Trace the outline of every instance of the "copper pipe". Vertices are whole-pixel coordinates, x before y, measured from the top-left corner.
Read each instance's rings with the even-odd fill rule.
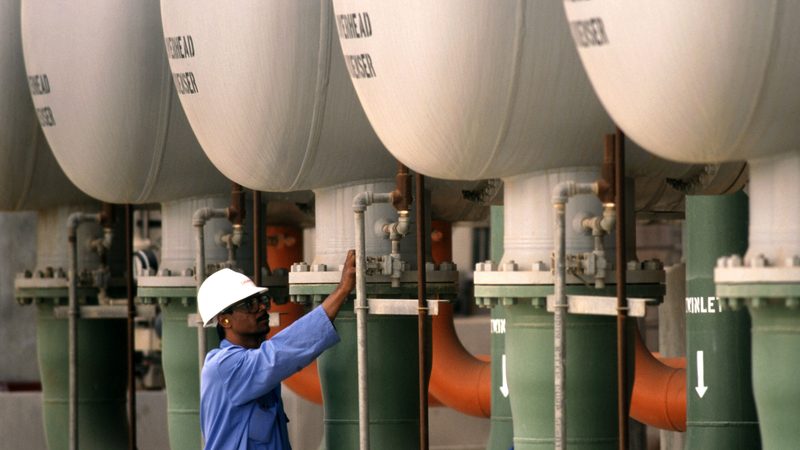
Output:
[[[241,226],[246,216],[246,212],[245,195],[242,186],[234,182],[231,189],[231,202],[228,211],[228,219],[232,224]]]
[[[679,368],[672,366],[667,361],[677,365],[681,363],[681,358],[670,358],[662,362],[647,349],[641,337],[641,333],[637,331],[635,337],[635,370],[630,411],[630,416],[640,422],[666,430],[681,431],[686,431],[686,416],[687,412],[685,359],[683,359],[684,368]]]
[[[102,204],[101,211],[99,215],[99,222],[102,228],[112,228],[115,220],[114,208],[112,204],[103,202]]]
[[[127,341],[128,383],[128,402],[129,436],[128,446],[129,450],[137,450],[136,396],[135,375],[135,322],[136,310],[134,302],[134,290],[133,267],[132,263],[133,255],[133,235],[134,231],[133,222],[133,208],[131,204],[126,204],[124,208],[125,232],[125,250],[126,270],[125,275],[127,295]]]
[[[398,211],[408,211],[411,203],[413,199],[412,192],[411,178],[408,167],[399,162],[398,163],[398,170],[396,176],[396,188],[391,194],[391,198],[392,206]]]
[[[491,363],[470,354],[459,340],[453,322],[453,304],[448,302],[440,302],[438,308],[438,315],[432,318],[432,351],[433,355],[429,390],[431,394],[445,405],[462,413],[478,417],[490,417],[491,409]]]
[[[615,202],[615,186],[616,180],[615,176],[616,170],[615,163],[616,139],[615,135],[610,134],[604,136],[604,153],[603,162],[601,170],[601,177],[598,181],[598,197],[602,203],[606,204]]]
[[[627,369],[627,337],[626,333],[628,312],[628,307],[626,287],[626,269],[627,271],[625,220],[627,211],[625,200],[625,152],[624,141],[625,137],[621,129],[617,128],[614,141],[614,195],[616,207],[616,268],[617,304],[617,372],[619,449],[628,450],[628,424],[629,411]]]
[[[426,253],[425,240],[427,236],[425,226],[425,222],[424,177],[417,172],[415,179],[416,183],[416,239],[418,283],[418,344],[420,423],[420,449],[425,450],[429,449],[428,422],[428,386],[429,382],[427,374],[428,363],[427,348],[427,329],[428,311],[426,297]]]
[[[662,355],[658,352],[652,352],[652,354],[658,361],[667,366],[678,369],[686,369],[687,365],[686,358],[685,356],[679,357],[666,357]]]
[[[253,280],[256,286],[262,286],[262,273],[261,269],[264,261],[262,245],[262,235],[264,232],[262,222],[261,192],[253,189],[253,200],[252,204],[253,218],[253,267],[254,273]]]

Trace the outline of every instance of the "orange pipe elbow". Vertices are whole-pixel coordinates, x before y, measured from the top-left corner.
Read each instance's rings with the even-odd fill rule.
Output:
[[[322,404],[322,398],[321,385],[316,360],[282,382],[292,391],[306,400],[318,404]],[[271,329],[267,336],[269,338],[288,326],[304,314],[304,306],[295,303],[277,304],[271,302],[270,312],[281,314],[280,325]],[[441,403],[429,393],[429,406],[441,406]]]
[[[630,412],[631,417],[640,422],[663,429],[677,431],[686,431],[686,368],[677,368],[666,364],[655,357],[646,347],[638,330],[635,340],[635,362],[634,381]],[[674,358],[674,364],[680,363],[680,358]]]
[[[473,356],[465,349],[457,336],[453,322],[453,309],[452,304],[445,302],[440,302],[438,315],[433,317],[432,334],[432,366],[429,391],[433,396],[447,406],[466,414],[478,417],[489,417],[491,409],[491,364]]]

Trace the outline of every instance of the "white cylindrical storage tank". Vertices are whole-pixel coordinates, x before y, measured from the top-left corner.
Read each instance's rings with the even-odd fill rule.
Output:
[[[715,271],[716,295],[726,300],[747,298],[752,326],[753,391],[758,415],[729,410],[716,415],[698,414],[689,402],[687,444],[703,445],[704,435],[711,442],[720,422],[728,424],[723,434],[749,432],[748,439],[759,439],[764,448],[786,448],[795,446],[800,434],[795,424],[800,414],[800,392],[792,382],[798,370],[797,351],[800,320],[797,310],[800,257],[800,133],[796,132],[800,114],[800,90],[796,89],[800,66],[800,36],[796,31],[796,21],[800,14],[800,4],[794,1],[778,0],[755,2],[745,0],[693,2],[659,0],[646,3],[626,0],[611,2],[564,2],[574,40],[593,86],[608,112],[634,140],[657,155],[677,161],[698,162],[748,161],[750,166],[749,240],[743,268],[740,256],[723,259]],[[697,401],[707,405],[715,400],[714,393]],[[690,384],[695,382],[694,365],[689,361]],[[732,395],[729,387],[715,395]]]
[[[202,153],[181,109],[169,71],[161,36],[159,3],[152,0],[142,2],[108,1],[71,2],[67,4],[35,0],[22,1],[22,27],[25,64],[29,80],[42,80],[31,84],[31,90],[44,132],[59,164],[73,182],[83,191],[95,198],[112,203],[146,203],[228,191],[228,184]]]
[[[796,152],[800,143],[796,127],[800,114],[800,92],[795,87],[800,61],[796,56],[800,38],[794,31],[794,19],[800,12],[800,5],[785,1],[773,1],[767,5],[743,1],[729,2],[715,1],[689,5],[661,0],[645,7],[631,0],[609,4],[598,2],[566,2],[565,6],[583,64],[599,97],[608,111],[633,140],[660,157],[683,162],[717,162],[749,160],[765,160],[752,165],[751,178],[757,191],[769,196],[780,195],[780,191],[763,191],[763,185],[775,182],[773,156],[787,152]],[[750,206],[751,229],[748,259],[763,254],[777,265],[784,265],[786,258],[800,254],[800,217],[789,213],[771,214],[773,207],[753,199]],[[607,41],[595,42],[586,36],[593,29],[602,31]],[[772,217],[774,227],[761,226],[766,217]],[[776,158],[785,161],[795,158],[789,155]]]
[[[20,28],[20,2],[8,0],[0,5],[0,22],[5,33],[0,43],[0,86],[4,87],[0,92],[0,160],[4,162],[0,166],[0,211],[40,209],[63,204],[89,202],[89,198],[70,183],[56,163],[37,122],[36,113],[44,115],[44,111],[34,110],[27,87],[29,83],[34,95],[44,95],[51,89],[47,77],[26,77],[23,58]]]
[[[564,23],[562,5],[521,2],[473,2],[466,6],[457,1],[404,3],[374,2],[367,4],[353,0],[335,0],[336,22],[345,58],[359,98],[378,136],[393,155],[411,168],[432,177],[451,179],[509,178],[556,169],[593,166],[598,168],[602,159],[602,136],[614,131],[614,125],[595,96],[580,63]],[[663,204],[674,208],[680,193],[665,184],[665,178],[698,180],[704,168],[666,163],[629,144],[628,175],[636,179],[637,190],[647,195],[637,197],[637,209],[654,208],[663,196]],[[709,184],[741,186],[738,169],[723,168],[724,182],[712,176],[693,187],[698,190],[721,188]],[[530,253],[523,265],[542,258]],[[591,237],[584,244],[591,250]],[[468,35],[455,30],[470,30]]]
[[[285,191],[326,187],[355,180],[394,176],[394,162],[378,141],[359,105],[343,64],[328,2],[300,1],[276,4],[253,1],[242,2],[235,7],[211,1],[164,0],[162,4],[165,43],[174,78],[178,81],[181,102],[198,139],[209,158],[226,176],[247,187],[268,191]]]
[[[413,1],[409,2],[334,0],[337,29],[347,66],[364,110],[382,142],[401,162],[426,175],[450,179],[502,178],[505,182],[505,237],[502,271],[521,271],[527,274],[492,274],[493,283],[511,285],[508,293],[527,289],[520,280],[545,279],[550,274],[554,238],[552,190],[561,181],[591,181],[599,178],[604,134],[613,133],[616,128],[596,97],[581,66],[564,17],[563,6],[557,3],[525,1]],[[541,387],[552,383],[552,377],[535,379],[524,367],[532,357],[530,342],[519,342],[525,328],[546,328],[549,318],[530,304],[530,295],[517,295],[519,304],[508,316],[509,324],[535,317],[540,323],[517,325],[515,350],[507,354],[510,390],[530,394],[529,398],[511,395],[516,448],[532,448],[534,442],[551,446],[554,428],[543,419],[552,418],[551,395]],[[594,380],[572,378],[567,388],[596,393],[571,411],[568,446],[586,442],[613,446],[617,435],[613,417],[605,413],[609,404],[615,404],[612,370],[599,370]],[[674,177],[674,186],[686,186],[685,180],[699,181],[703,168],[665,163],[628,144],[627,167],[640,193],[637,208],[659,209],[657,200],[670,190],[674,196],[665,203],[675,206],[680,193],[665,182]],[[594,251],[594,237],[574,226],[575,217],[601,215],[602,206],[595,198],[572,198],[567,206],[566,248],[573,257]],[[585,359],[572,352],[573,365],[591,360],[600,363],[599,354],[613,355],[613,324],[594,317],[598,336],[581,335],[595,347],[583,347]],[[583,406],[591,417],[603,417],[603,421],[588,422],[575,412]],[[575,325],[575,333],[587,332],[592,326]],[[476,286],[491,275],[476,273]],[[552,340],[537,347],[546,354]],[[614,252],[604,251],[610,268]],[[491,443],[497,448],[507,448],[511,443]],[[736,180],[739,170],[733,170],[728,181]],[[701,182],[695,186],[701,190],[708,188]],[[512,338],[509,325],[506,343]],[[606,238],[606,247],[614,240]]]
[[[185,214],[192,214],[191,205],[226,205],[224,197],[230,190],[230,184],[208,160],[196,140],[182,110],[169,69],[162,38],[160,8],[158,0],[133,1],[56,1],[24,0],[21,8],[23,47],[28,79],[47,80],[47,90],[33,84],[30,88],[43,130],[59,164],[71,180],[84,192],[105,202],[138,204],[186,200],[180,204]],[[197,312],[194,296],[196,280],[184,271],[189,262],[182,260],[178,266],[180,280],[170,280],[165,277],[138,277],[139,294],[146,281],[160,286],[163,299],[164,324],[163,357],[167,386],[168,422],[172,448],[190,448],[199,445],[198,330],[187,326],[187,315]],[[191,217],[184,217],[175,224],[164,224],[164,230],[183,226],[181,233],[192,237]],[[164,261],[180,260],[182,256],[169,254],[173,247],[167,247],[161,255]],[[117,444],[100,440],[91,444],[101,448],[117,448]],[[123,341],[95,339],[97,344],[118,345]],[[205,330],[210,343],[217,339],[214,330]],[[170,301],[169,295],[179,291],[181,298]],[[105,379],[90,381],[104,386]],[[164,214],[164,220],[173,220],[172,214]],[[120,393],[124,403],[125,393],[123,385]],[[116,354],[125,354],[121,345]],[[246,261],[243,250],[239,256]]]
[[[800,137],[795,128],[800,111],[800,90],[795,88],[800,64],[797,54],[800,37],[795,31],[800,5],[793,1],[779,0],[763,2],[715,0],[699,3],[659,0],[642,4],[632,0],[613,2],[563,2],[581,59],[598,96],[614,120],[642,147],[662,157],[683,162],[718,162],[750,159],[798,148]]]
[[[228,177],[246,187],[269,191],[313,189],[316,195],[316,253],[309,273],[311,277],[321,276],[334,281],[337,275],[310,273],[336,270],[355,243],[353,196],[368,190],[393,190],[396,163],[372,130],[353,90],[337,39],[331,3],[307,0],[284,2],[241,1],[235,6],[214,1],[162,0],[165,44],[185,112],[209,159]],[[370,316],[370,377],[390,376],[401,381],[389,387],[372,384],[370,397],[375,413],[370,425],[373,445],[379,448],[410,448],[418,442],[417,364],[415,350],[396,346],[417,342],[415,318]],[[355,322],[351,307],[344,307],[336,321],[343,342],[318,359],[326,413],[326,438],[328,448],[355,448],[357,444],[357,403],[356,392],[355,353]],[[388,255],[391,250],[390,241],[374,229],[375,222],[385,218],[395,221],[398,214],[387,203],[370,206],[367,216],[366,245],[369,256]],[[414,265],[412,233],[399,247],[402,259]],[[331,284],[315,286],[318,298]],[[377,285],[392,293],[387,282]]]

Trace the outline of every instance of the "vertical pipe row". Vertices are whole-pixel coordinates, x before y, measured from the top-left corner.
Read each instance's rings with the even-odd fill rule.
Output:
[[[425,215],[424,176],[418,173],[415,178],[416,184],[416,197],[417,201],[416,218],[417,269],[418,273],[418,341],[419,363],[419,391],[420,413],[420,450],[427,450],[429,446],[428,427],[428,389],[429,381],[427,375],[427,319],[428,312],[426,294],[426,256],[425,240],[427,236],[425,228]]]
[[[357,342],[358,397],[359,421],[359,450],[369,450],[369,426],[368,393],[367,340],[367,316],[366,283],[365,226],[364,209],[354,211],[355,223],[356,265],[356,298],[355,303]]]
[[[68,296],[68,349],[69,367],[68,371],[69,383],[68,387],[69,397],[69,450],[79,450],[78,423],[78,366],[78,331],[77,322],[78,316],[77,293],[77,236],[70,220],[70,225],[68,238],[69,246],[69,262],[68,275],[69,279]]]
[[[555,261],[556,267],[554,292],[555,296],[554,321],[553,325],[554,333],[554,437],[554,449],[559,450],[564,450],[566,446],[566,393],[564,387],[566,376],[565,360],[566,356],[566,343],[564,329],[564,324],[567,306],[565,291],[566,276],[565,259],[565,211],[566,205],[564,201],[560,203],[554,203],[555,215],[555,234],[554,238],[555,250]]]
[[[128,373],[128,405],[129,427],[129,450],[136,450],[137,446],[136,397],[135,372],[135,320],[136,311],[134,302],[133,269],[132,261],[133,257],[133,231],[134,233],[132,206],[131,204],[125,204],[125,228],[124,232],[125,236],[125,256],[126,264],[125,274],[127,297],[127,351]]]
[[[200,224],[194,223],[195,233],[196,270],[196,284],[198,292],[205,278],[205,257],[204,226],[204,222]],[[206,335],[202,323],[198,323],[197,341],[198,343],[198,374],[202,374],[202,370],[204,362],[207,345]]]
[[[614,176],[616,215],[616,256],[617,318],[617,373],[618,417],[619,450],[628,450],[628,425],[629,409],[627,376],[628,376],[626,322],[627,324],[628,308],[626,286],[626,278],[627,262],[625,245],[626,241],[625,224],[625,159],[624,134],[618,127],[615,136],[614,155],[615,165]]]
[[[753,391],[753,379],[759,368],[753,359],[751,339],[751,314],[744,308],[731,309],[724,307],[715,293],[714,272],[718,258],[727,255],[744,253],[748,246],[748,197],[742,192],[731,195],[686,195],[686,302],[687,402],[687,419],[686,448],[737,448],[744,449],[797,447],[771,446],[762,443]],[[758,336],[757,326],[752,326],[752,336]]]
[[[79,310],[77,296],[77,278],[78,274],[77,261],[78,257],[77,250],[77,229],[81,222],[88,221],[100,222],[100,214],[88,214],[76,212],[68,216],[67,224],[69,249],[68,286],[68,356],[69,366],[68,370],[69,384],[69,450],[79,450],[79,425],[78,416],[79,412],[78,399],[78,322]]]

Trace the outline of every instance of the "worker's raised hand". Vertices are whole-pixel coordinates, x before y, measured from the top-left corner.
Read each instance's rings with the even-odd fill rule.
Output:
[[[342,306],[355,286],[356,282],[355,280],[356,270],[355,265],[356,259],[354,250],[349,250],[344,264],[342,270],[341,280],[338,286],[323,302],[321,306],[325,311],[330,320],[334,320]]]
[[[341,280],[338,287],[349,294],[355,286],[356,280],[355,278],[356,274],[355,261],[356,263],[355,250],[350,249],[347,253],[346,259],[342,271]]]

